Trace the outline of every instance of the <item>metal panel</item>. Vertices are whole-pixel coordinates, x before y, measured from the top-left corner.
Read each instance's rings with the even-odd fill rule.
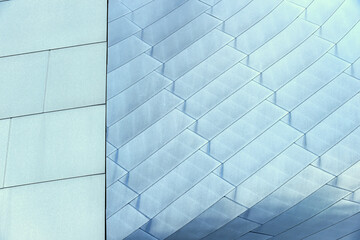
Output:
[[[3,36],[0,41],[0,56],[5,56],[38,51],[92,43],[106,41],[106,18],[107,12],[106,1],[90,0],[80,0],[75,2],[71,0],[59,0],[50,2],[46,0],[29,1],[23,0],[11,0],[1,4],[0,22],[5,24],[1,24],[0,31]]]
[[[28,54],[10,57],[0,58],[0,118],[5,118],[34,113],[43,112],[47,68],[48,56],[48,52],[41,52],[39,53]],[[27,86],[25,89],[18,86]],[[31,80],[31,84],[27,83]]]
[[[122,0],[116,3],[117,13],[111,16],[111,27],[116,26],[109,36],[113,44],[109,48],[107,147],[111,184],[118,181],[134,191],[124,195],[123,201],[109,199],[109,206],[123,207],[123,223],[127,218],[138,219],[129,228],[117,234],[115,227],[109,232],[113,238],[138,239],[245,239],[265,239],[332,238],[333,232],[336,237],[356,238],[357,225],[350,214],[357,214],[359,179],[357,175],[360,157],[358,149],[360,123],[358,74],[360,50],[358,42],[360,5],[354,0],[336,0],[329,2],[322,0],[271,0],[267,1],[199,0],[170,1],[166,0]]]
[[[105,152],[104,140],[105,130],[103,127],[105,123],[105,108],[103,105],[94,107],[78,108],[73,110],[53,112],[11,119],[11,123],[8,156],[4,186],[11,186],[52,180],[94,174],[104,173],[105,169],[103,162],[98,160],[104,158]]]
[[[135,210],[132,206],[128,205],[127,205],[119,211],[108,219],[106,220],[107,226],[107,239],[112,240],[119,239],[123,239],[139,228],[141,226],[149,220],[143,215],[139,212]]]
[[[32,184],[19,187],[0,189],[0,235],[1,239],[16,239],[45,240],[50,238],[55,240],[72,239],[88,239],[92,240],[103,239],[105,232],[104,228],[105,214],[104,210],[105,198],[104,196],[105,174],[100,175],[36,184]]]
[[[49,65],[47,74],[46,93],[44,107],[44,111],[50,111],[62,109],[80,107],[98,104],[105,103],[106,75],[106,43],[99,43],[78,47],[55,50],[51,50],[49,54]]]

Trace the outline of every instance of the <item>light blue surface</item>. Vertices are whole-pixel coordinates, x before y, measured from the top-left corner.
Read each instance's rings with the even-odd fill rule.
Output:
[[[263,225],[256,229],[257,232],[270,234],[271,235],[276,235],[287,230],[316,215],[329,207],[335,203],[349,194],[348,191],[326,185],[325,185],[319,189],[315,192],[310,195],[305,199],[288,210],[277,216]]]
[[[105,219],[104,212],[105,199],[104,195],[105,187],[105,175],[99,175],[35,184],[30,184],[24,186],[0,189],[0,239],[33,239],[41,240],[50,239],[59,240],[75,238],[78,239],[100,239],[104,237],[105,232],[104,223]]]
[[[243,52],[249,54],[254,51],[275,36],[284,29],[296,19],[303,10],[303,8],[285,1],[280,4],[281,5],[260,21],[254,25],[245,32],[235,39],[233,46]],[[253,37],[256,36],[256,38]]]
[[[112,71],[107,74],[107,95],[108,99],[120,93],[128,88],[140,80],[146,77],[155,69],[161,65],[161,63],[145,54],[142,54],[126,64]],[[121,77],[121,81],[117,80]]]
[[[45,94],[45,86],[47,75],[48,52],[40,52],[38,53],[0,58],[0,69],[1,73],[0,78],[0,118],[6,118],[30,114],[31,113],[39,113],[43,111]],[[23,86],[28,85],[26,88],[19,88],[19,86]],[[33,84],[26,84],[29,80]],[[17,69],[23,69],[20,71]]]
[[[179,34],[179,28],[184,28],[180,31],[184,31],[185,26],[191,31],[190,25],[191,27],[191,22],[196,20],[202,12],[203,13],[206,9],[208,9],[207,5],[199,1],[187,1],[182,5],[163,17],[154,23],[143,29],[140,36],[142,40],[149,44],[153,46],[165,39],[170,39]],[[164,49],[169,51],[173,51],[176,49]],[[179,40],[182,41],[181,37]],[[187,37],[191,37],[190,35]],[[171,22],[171,24],[168,23]]]
[[[360,5],[359,1],[355,0],[346,0],[328,20],[324,23],[319,31],[318,35],[334,43],[341,42],[340,40],[350,31],[352,32],[352,29],[356,23],[360,20]]]
[[[360,3],[356,0],[267,0],[246,0],[242,1],[224,0],[111,0],[109,7],[109,56],[107,82],[107,186],[108,197],[107,222],[108,239],[147,240],[257,240],[274,239],[351,240],[359,238],[360,188],[360,43]]]
[[[55,50],[51,50],[49,53],[47,76],[45,92],[44,112],[71,108],[89,106],[101,103],[105,103],[106,85],[106,67],[104,64],[106,61],[106,43],[99,43],[95,44],[91,44],[78,47],[74,47]],[[84,86],[86,86],[86,90],[84,90]],[[83,59],[80,61],[77,59]]]
[[[35,2],[31,2],[22,0],[14,0],[10,1],[1,1],[0,30],[2,37],[0,40],[0,57],[18,54],[30,53],[47,50],[87,44],[106,41],[106,31],[107,1],[89,0],[80,0],[75,2],[71,0],[67,0],[55,1],[50,4],[47,0],[39,0]]]
[[[162,211],[166,206],[197,184],[201,179],[211,173],[220,163],[206,154],[201,151],[197,152],[161,179],[155,183],[141,194],[140,194],[138,198],[131,202],[131,205],[135,207],[147,216],[151,218]]]
[[[211,233],[204,238],[204,239],[209,240],[216,240],[220,238],[225,240],[234,239],[234,237],[239,237],[256,228],[256,227],[260,225],[256,223],[245,219],[240,217],[236,217],[236,218],[217,230]]]
[[[71,110],[51,112],[42,114],[35,114],[30,116],[14,118],[11,120],[7,153],[6,174],[4,178],[4,186],[6,187],[76,177],[104,172],[104,162],[99,160],[105,156],[105,147],[103,143],[105,139],[105,130],[103,126],[105,123],[105,105],[101,105],[92,107],[76,108]],[[27,146],[20,149],[19,146]]]
[[[269,0],[265,2],[261,0],[254,0],[250,1],[244,1],[244,3],[250,2],[248,4],[225,21],[221,27],[223,31],[235,37],[238,36],[251,27],[259,21],[266,16],[282,2],[281,0]],[[223,11],[220,8],[219,11]]]
[[[24,0],[0,0],[0,172],[0,240],[46,240],[83,239],[92,240],[105,239],[105,193],[106,189],[105,168],[106,83],[107,43],[107,1],[89,0],[74,1],[70,0],[38,0],[31,2]],[[108,182],[115,181],[125,173],[112,161],[109,168]],[[123,200],[125,206],[129,202]]]
[[[130,187],[138,192],[142,192],[150,186],[158,181],[162,177],[179,164],[185,160],[193,156],[194,152],[196,152],[198,148],[205,144],[206,140],[200,137],[189,130],[185,130],[174,138],[160,149],[144,161],[129,172],[129,175],[122,178],[121,181],[125,183]]]
[[[224,197],[201,214],[190,222],[180,230],[174,234],[168,239],[199,239],[206,236],[210,233],[219,228],[223,226],[229,221],[237,216],[246,210],[246,208],[236,203],[225,197]],[[209,221],[208,219],[213,219],[213,221]],[[221,238],[224,239],[224,235],[221,236]]]

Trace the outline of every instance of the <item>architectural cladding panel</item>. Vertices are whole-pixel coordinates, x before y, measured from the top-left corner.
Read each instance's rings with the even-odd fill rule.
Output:
[[[359,199],[360,177],[360,43],[360,2],[356,0],[248,0],[244,1],[222,0],[109,0],[108,32],[107,117],[107,240],[215,239],[228,240],[303,239],[330,240],[335,239],[358,240],[360,229],[360,203]],[[39,55],[38,60],[40,65],[43,56]],[[8,123],[4,122],[2,127],[6,129]]]
[[[106,27],[107,3],[101,0],[51,0],[10,0],[0,2],[0,164],[0,240],[42,240],[87,239],[96,240],[105,239],[105,109],[106,71]]]

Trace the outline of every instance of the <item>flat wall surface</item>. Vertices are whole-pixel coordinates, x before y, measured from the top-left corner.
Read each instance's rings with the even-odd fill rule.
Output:
[[[8,240],[89,239],[98,240],[105,239],[105,108],[107,32],[107,2],[102,0],[56,0],[52,1],[42,0],[10,0],[0,2],[0,164],[0,240]]]
[[[306,239],[321,240],[360,240],[360,59],[360,1],[354,0],[110,0],[108,23],[107,124],[107,240],[123,239],[130,240],[194,240],[263,240],[267,239],[286,240]]]

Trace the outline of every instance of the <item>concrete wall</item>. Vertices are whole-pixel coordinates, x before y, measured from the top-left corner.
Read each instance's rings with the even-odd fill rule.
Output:
[[[107,2],[103,0],[31,0],[0,1],[0,230],[0,240],[85,239],[105,239],[105,111]]]

